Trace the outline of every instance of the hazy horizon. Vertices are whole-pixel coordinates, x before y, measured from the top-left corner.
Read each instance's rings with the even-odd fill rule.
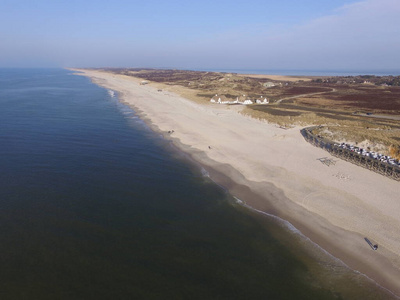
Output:
[[[225,0],[188,3],[178,0],[166,2],[154,0],[144,2],[121,0],[111,2],[100,0],[57,2],[46,0],[32,2],[24,0],[18,2],[5,0],[0,5],[0,23],[4,29],[0,34],[0,67],[145,67],[158,68],[236,70],[293,70],[357,72],[364,71],[376,71],[400,73],[400,62],[397,57],[400,50],[400,39],[397,32],[400,25],[400,2],[393,0],[371,0],[359,1],[349,0],[327,1],[307,0],[301,1],[289,0],[282,2],[254,0],[234,2]]]
[[[390,70],[341,70],[327,69],[323,70],[311,69],[298,70],[280,69],[236,69],[214,68],[177,68],[172,66],[158,67],[136,66],[131,67],[127,66],[115,67],[66,67],[56,66],[38,67],[40,66],[26,67],[21,66],[19,67],[0,67],[0,70],[10,69],[11,70],[20,70],[24,69],[28,70],[33,69],[41,70],[50,69],[72,69],[76,68],[89,69],[93,68],[94,69],[120,68],[125,69],[143,69],[166,70],[183,70],[192,71],[215,72],[229,73],[248,74],[282,75],[285,76],[353,76],[400,76],[400,69]]]

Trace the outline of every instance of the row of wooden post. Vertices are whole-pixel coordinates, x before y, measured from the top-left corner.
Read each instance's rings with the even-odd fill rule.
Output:
[[[317,128],[317,126],[302,129],[301,133],[306,140],[307,141],[317,147],[322,148],[330,153],[334,156],[339,158],[350,162],[368,169],[398,181],[400,181],[400,167],[389,164],[370,157],[364,156],[353,151],[336,146],[333,142],[328,140],[321,137],[315,136],[312,132],[312,130]]]

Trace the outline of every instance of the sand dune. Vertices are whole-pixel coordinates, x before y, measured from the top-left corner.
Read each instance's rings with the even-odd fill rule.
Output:
[[[197,104],[167,91],[159,91],[150,85],[142,86],[134,78],[97,71],[82,70],[85,76],[89,76],[97,84],[119,92],[119,97],[134,108],[153,128],[162,132],[179,147],[204,166],[217,181],[224,183],[223,175],[229,177],[235,184],[228,187],[232,193],[256,209],[270,212],[290,222],[319,245],[354,269],[366,274],[380,284],[400,295],[400,199],[399,195],[400,183],[344,161],[339,160],[336,164],[328,167],[320,162],[318,158],[329,156],[328,153],[307,143],[300,134],[300,128],[285,129],[241,115],[236,107]],[[364,240],[366,236],[379,245],[378,251],[373,251]],[[250,187],[251,195],[242,187]],[[171,130],[175,131],[170,134],[166,133]]]

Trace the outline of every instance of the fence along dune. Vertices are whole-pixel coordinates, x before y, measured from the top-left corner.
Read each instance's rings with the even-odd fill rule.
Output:
[[[390,162],[393,161],[393,164],[389,163],[389,160],[382,161],[372,157],[358,153],[353,150],[348,149],[344,147],[341,147],[333,142],[313,134],[311,130],[317,127],[308,127],[301,130],[302,134],[307,141],[317,147],[319,147],[327,151],[332,155],[360,166],[395,180],[400,181],[400,163],[397,159],[395,160],[390,160]]]

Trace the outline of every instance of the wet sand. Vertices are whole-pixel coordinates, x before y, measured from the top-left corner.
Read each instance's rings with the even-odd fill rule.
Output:
[[[80,70],[97,84],[118,92],[121,100],[134,107],[135,111],[154,129],[162,133],[176,145],[204,167],[215,181],[226,187],[231,193],[253,208],[275,215],[290,222],[305,235],[324,249],[341,260],[351,268],[365,274],[382,286],[400,296],[400,240],[397,235],[400,230],[400,219],[399,182],[390,179],[347,162],[338,160],[336,164],[329,167],[317,160],[323,157],[330,157],[328,153],[307,143],[300,133],[300,128],[285,129],[239,114],[240,106],[202,105],[185,99],[164,89],[160,91],[151,85],[140,85],[140,80],[126,76],[91,70]],[[378,251],[373,251],[363,238],[366,237],[379,245]]]

